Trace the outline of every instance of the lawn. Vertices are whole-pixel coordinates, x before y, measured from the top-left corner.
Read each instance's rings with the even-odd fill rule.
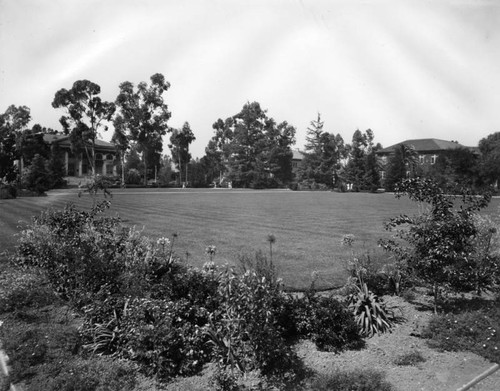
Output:
[[[345,280],[345,263],[352,255],[352,251],[359,254],[375,250],[378,239],[389,234],[383,229],[383,222],[400,213],[411,214],[417,212],[417,206],[406,199],[397,200],[392,194],[376,194],[354,193],[270,191],[203,189],[114,189],[110,213],[120,216],[124,223],[143,229],[145,234],[155,238],[177,234],[174,250],[183,260],[200,267],[208,259],[204,249],[209,245],[214,245],[218,248],[214,260],[219,263],[237,263],[239,254],[252,254],[259,249],[269,256],[268,234],[273,234],[276,238],[273,248],[273,259],[287,286],[303,289],[310,284],[312,271],[319,274],[318,285],[322,287],[341,285]],[[73,202],[79,207],[87,209],[93,204],[89,194],[78,198],[74,191],[51,191],[47,197],[0,200],[0,248],[12,251],[15,245],[15,234],[24,223],[29,222],[30,217],[49,207],[60,208],[68,202]],[[350,249],[341,246],[341,240],[344,234],[355,234],[356,240],[354,248]],[[497,213],[499,202],[496,198],[488,209],[487,213]],[[381,262],[385,262],[386,255],[379,250],[375,256]]]

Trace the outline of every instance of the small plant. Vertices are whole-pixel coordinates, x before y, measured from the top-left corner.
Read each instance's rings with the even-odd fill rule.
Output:
[[[205,251],[208,256],[209,256],[210,262],[213,262],[213,258],[215,255],[217,251],[217,249],[215,245],[210,245],[206,247]]]
[[[267,237],[267,241],[269,242],[270,250],[270,262],[272,266],[273,258],[273,253],[272,248],[273,250],[273,245],[276,241],[276,239],[274,235],[273,234],[269,234]]]
[[[398,356],[394,361],[395,364],[399,366],[413,366],[419,363],[424,362],[427,360],[425,359],[420,351],[411,351]]]
[[[348,299],[349,307],[355,318],[360,334],[366,337],[371,337],[375,334],[379,334],[391,331],[393,324],[391,318],[393,314],[386,307],[382,300],[367,288],[366,282],[365,284],[361,277],[357,286],[357,294],[351,294]]]

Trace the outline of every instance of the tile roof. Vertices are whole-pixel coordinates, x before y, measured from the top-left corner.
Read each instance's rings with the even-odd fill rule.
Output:
[[[451,149],[464,148],[468,148],[456,142],[430,138],[431,139],[419,139],[407,140],[393,145],[376,152],[379,153],[390,153],[398,146],[402,144],[410,145],[414,147],[416,151],[421,152],[426,152],[447,150]]]
[[[44,134],[43,137],[44,141],[49,144],[53,144],[55,142],[59,142],[64,145],[70,145],[69,137],[68,135],[58,134]],[[103,147],[103,148],[111,150],[111,149],[115,150],[115,145],[112,143],[102,140],[97,139],[95,143],[97,147]]]

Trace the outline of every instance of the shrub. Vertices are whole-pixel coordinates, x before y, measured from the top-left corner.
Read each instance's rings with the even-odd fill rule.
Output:
[[[349,304],[349,308],[352,312],[355,318],[359,331],[362,336],[372,337],[374,334],[378,334],[390,331],[393,326],[392,317],[392,312],[387,310],[382,300],[376,295],[368,289],[366,284],[360,277],[359,282],[359,286],[356,286],[358,291],[356,294],[351,294],[348,300]]]
[[[229,367],[242,371],[261,370],[263,375],[283,374],[293,367],[296,357],[285,341],[278,326],[276,313],[273,309],[281,291],[264,277],[259,277],[255,271],[249,270],[242,274],[237,274],[228,267],[220,273],[218,291],[219,309],[211,315],[210,326],[205,328],[214,349],[215,356],[220,365]]]
[[[352,371],[339,371],[326,375],[319,375],[311,382],[309,390],[314,391],[343,391],[347,390],[354,391],[392,391],[396,389],[393,386],[385,380],[385,376],[381,373],[373,370],[354,370]]]
[[[8,184],[3,184],[0,178],[0,199],[12,199],[16,198],[17,194],[17,189],[15,186]]]
[[[291,298],[292,321],[286,320],[288,324],[295,328],[294,332],[289,330],[289,334],[295,334],[299,337],[311,339],[316,345],[319,350],[337,352],[347,349],[356,349],[363,346],[363,342],[360,336],[353,316],[344,305],[334,298],[319,296],[310,293],[301,298]]]
[[[139,171],[140,170],[134,169],[132,168],[127,171],[125,180],[127,184],[132,184],[137,185],[141,184],[141,175]]]
[[[432,180],[415,178],[402,181],[397,190],[396,197],[407,195],[412,201],[429,204],[431,210],[418,216],[411,217],[401,216],[391,219],[386,225],[386,229],[391,230],[400,227],[396,232],[396,240],[381,240],[380,243],[385,249],[394,253],[400,261],[406,263],[416,276],[433,285],[434,299],[434,309],[436,313],[440,289],[444,286],[448,286],[458,291],[469,291],[473,289],[486,289],[499,277],[493,275],[499,271],[493,267],[495,263],[483,258],[489,266],[490,278],[477,278],[483,261],[474,255],[477,251],[474,241],[478,234],[478,229],[474,222],[475,212],[485,207],[491,198],[491,194],[476,196],[467,189],[456,189],[455,194],[460,194],[460,200],[455,196],[450,196]]]
[[[39,267],[45,270],[54,289],[58,293],[64,298],[70,300],[79,307],[90,301],[93,295],[105,284],[114,284],[116,280],[125,266],[117,256],[128,237],[128,232],[119,226],[119,219],[99,216],[110,204],[105,202],[95,206],[90,212],[79,211],[72,205],[68,205],[61,211],[50,211],[42,213],[28,228],[22,231],[17,251],[18,255],[16,262],[22,265]]]
[[[40,194],[44,193],[46,190],[50,189],[52,183],[46,160],[40,155],[36,154],[33,159],[30,165],[23,173],[22,179],[22,183],[25,188],[29,190],[34,191]]]

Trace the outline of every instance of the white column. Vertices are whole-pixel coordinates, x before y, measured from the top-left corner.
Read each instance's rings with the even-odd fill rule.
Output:
[[[67,177],[68,173],[69,157],[68,151],[65,151],[65,174]]]

